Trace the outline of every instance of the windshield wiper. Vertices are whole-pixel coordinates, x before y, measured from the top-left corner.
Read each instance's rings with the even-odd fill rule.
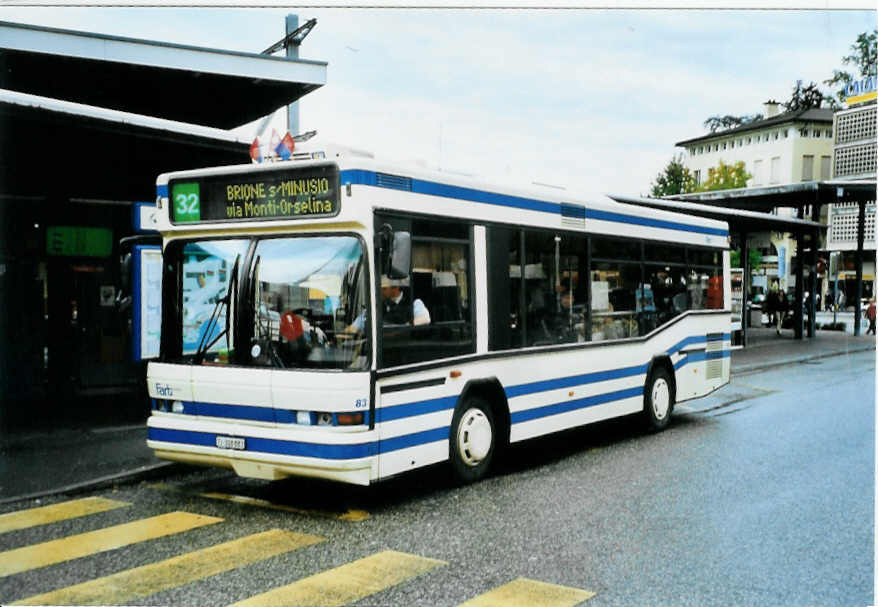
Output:
[[[207,352],[225,335],[228,346],[228,338],[230,331],[230,323],[232,298],[237,291],[237,282],[240,259],[241,255],[238,253],[230,276],[229,285],[226,295],[217,301],[206,326],[198,347],[195,353],[193,360],[195,364],[201,364]],[[209,337],[219,321],[219,311],[222,304],[226,305],[225,322],[225,328],[211,341]]]

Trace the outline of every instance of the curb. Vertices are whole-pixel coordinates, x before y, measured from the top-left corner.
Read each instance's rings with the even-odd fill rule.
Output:
[[[60,487],[8,498],[0,499],[0,505],[6,505],[17,502],[43,498],[60,494],[76,494],[118,484],[124,482],[137,482],[166,474],[173,467],[183,467],[183,465],[175,462],[159,462],[130,470]]]
[[[754,363],[747,365],[742,365],[736,368],[733,363],[731,370],[731,376],[738,376],[750,374],[758,371],[814,360],[855,353],[871,351],[875,351],[875,345],[863,346],[829,352],[825,352],[812,355],[760,363]]]

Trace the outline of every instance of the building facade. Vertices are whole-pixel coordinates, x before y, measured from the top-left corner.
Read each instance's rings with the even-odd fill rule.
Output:
[[[834,116],[833,180],[855,181],[876,179],[876,141],[878,117],[878,110],[873,93],[871,101],[837,112]],[[859,204],[853,201],[829,205],[828,228],[825,248],[829,251],[841,251],[842,261],[839,271],[839,280],[844,291],[848,293],[848,301],[852,301],[850,294],[856,289],[855,255],[858,245]],[[876,236],[875,229],[876,209],[875,200],[865,204],[863,251],[863,286],[862,297],[867,299],[875,296],[876,262]],[[872,91],[876,87],[872,79]]]
[[[832,170],[833,130],[833,113],[831,109],[819,108],[780,113],[778,103],[770,101],[764,105],[765,118],[743,126],[676,143],[687,151],[684,162],[700,185],[707,179],[709,169],[719,166],[720,161],[728,165],[743,161],[746,170],[751,176],[747,183],[747,187],[825,180],[830,178]]]

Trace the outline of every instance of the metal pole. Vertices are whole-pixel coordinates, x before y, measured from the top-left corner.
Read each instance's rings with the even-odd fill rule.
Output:
[[[288,105],[287,118],[287,127],[291,135],[295,136],[300,133],[299,122],[299,106],[298,101]],[[286,35],[288,35],[297,29],[299,25],[299,20],[298,15],[292,14],[286,15]],[[297,44],[292,43],[286,46],[286,57],[289,59],[298,59],[299,55],[299,49]]]
[[[747,342],[747,325],[750,321],[749,294],[750,275],[751,271],[749,260],[749,255],[748,236],[747,232],[742,232],[741,235],[741,261],[743,270],[742,277],[742,297],[741,340],[741,346],[746,348]]]
[[[810,318],[808,330],[808,334],[809,338],[814,338],[816,331],[816,314],[819,310],[817,303],[817,267],[818,249],[820,242],[820,232],[819,228],[815,228],[812,233],[811,254],[809,258],[810,266],[811,280],[810,278],[811,304],[809,307],[810,313]],[[821,206],[816,200],[811,209],[811,220],[815,223],[819,223],[820,210]]]
[[[795,339],[799,340],[803,339],[804,317],[803,319],[804,267],[805,258],[804,253],[804,232],[799,232],[796,234],[797,252],[796,283],[795,290],[795,307],[793,319],[794,323],[794,333]]]
[[[856,299],[854,303],[854,312],[855,316],[854,323],[854,335],[858,337],[861,333],[861,310],[862,288],[862,271],[864,236],[865,212],[866,201],[858,201],[858,208],[857,248],[855,261],[856,267],[856,280],[857,284],[856,291]]]
[[[807,334],[809,338],[814,338],[816,328],[817,296],[817,270],[816,266],[817,262],[817,249],[818,235],[816,229],[811,234],[811,240],[808,258],[809,272],[809,285],[810,299],[808,305],[808,313],[809,319],[807,329]]]

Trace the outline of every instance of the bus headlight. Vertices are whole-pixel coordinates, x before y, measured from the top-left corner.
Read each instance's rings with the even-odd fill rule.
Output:
[[[296,423],[302,425],[312,425],[312,417],[310,411],[296,411]]]

